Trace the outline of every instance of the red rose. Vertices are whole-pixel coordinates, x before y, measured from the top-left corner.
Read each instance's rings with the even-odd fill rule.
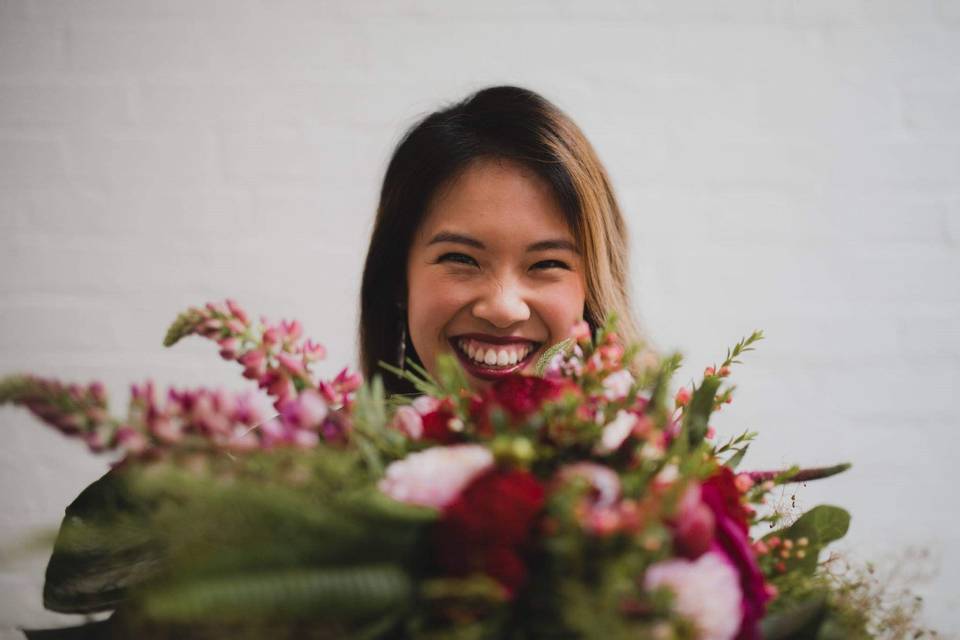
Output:
[[[702,484],[701,499],[712,511],[716,522],[715,541],[739,574],[743,597],[741,605],[743,616],[737,640],[756,640],[760,638],[758,624],[765,611],[765,606],[769,596],[752,547],[748,537],[748,515],[735,484],[733,471],[726,467],[721,467],[719,471]]]
[[[456,500],[447,507],[436,527],[434,537],[439,564],[447,572],[454,575],[466,575],[475,571],[483,572],[497,580],[513,594],[526,579],[526,570],[520,556],[545,501],[545,491],[533,475],[526,471],[494,469],[480,476],[468,485]]]
[[[488,417],[493,406],[500,406],[515,423],[522,422],[540,410],[545,402],[558,399],[568,392],[576,393],[580,390],[569,380],[561,379],[549,379],[519,374],[514,374],[496,381],[482,396],[475,400],[471,409],[473,416],[478,423],[481,434],[492,432]]]
[[[450,428],[450,422],[457,417],[449,401],[443,401],[436,409],[421,416],[423,427],[421,438],[431,440],[441,444],[451,444],[460,440],[460,434]]]

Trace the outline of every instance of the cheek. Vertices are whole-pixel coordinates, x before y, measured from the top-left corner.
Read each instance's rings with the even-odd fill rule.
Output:
[[[410,268],[408,272],[407,318],[409,335],[418,354],[427,370],[432,370],[435,353],[447,347],[443,339],[443,330],[466,305],[466,287],[451,281],[436,270],[421,268]]]
[[[552,340],[559,340],[565,337],[575,323],[582,319],[585,306],[585,289],[580,277],[554,286],[541,301],[542,314],[551,334]]]

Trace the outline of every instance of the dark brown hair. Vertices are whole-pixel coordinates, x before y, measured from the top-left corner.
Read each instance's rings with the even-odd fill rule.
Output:
[[[409,248],[436,191],[478,158],[491,157],[512,160],[530,168],[549,184],[581,250],[585,266],[586,301],[584,317],[593,328],[603,323],[611,312],[618,316],[620,333],[629,341],[638,337],[629,303],[626,228],[605,171],[586,137],[569,117],[540,95],[520,87],[502,86],[484,89],[449,107],[428,115],[405,134],[393,154],[386,171],[362,280],[359,338],[361,371],[368,379],[380,371],[380,360],[396,364],[406,312],[406,271]],[[411,393],[409,384],[388,373],[383,379],[389,393]],[[420,363],[407,336],[405,350],[407,359]]]

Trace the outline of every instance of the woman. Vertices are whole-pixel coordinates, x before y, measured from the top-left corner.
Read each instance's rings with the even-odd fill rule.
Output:
[[[476,389],[513,372],[531,370],[543,350],[563,339],[580,318],[595,328],[614,312],[627,342],[638,337],[629,303],[626,229],[607,176],[588,140],[567,115],[537,93],[504,85],[483,90],[452,106],[429,115],[408,131],[396,149],[386,171],[363,276],[360,325],[360,360],[365,377],[380,372],[379,362],[415,361],[433,374],[440,353],[455,353]],[[394,376],[385,376],[385,385],[390,393],[412,393],[412,385]]]

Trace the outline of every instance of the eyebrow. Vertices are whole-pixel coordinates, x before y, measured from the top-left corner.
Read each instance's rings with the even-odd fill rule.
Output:
[[[485,245],[480,241],[472,237],[466,235],[444,231],[440,231],[426,244],[430,245],[447,242],[448,243],[461,244],[479,249],[486,249]],[[565,250],[579,254],[579,251],[574,243],[566,239],[558,238],[539,241],[528,246],[526,252],[534,252],[550,250]]]

